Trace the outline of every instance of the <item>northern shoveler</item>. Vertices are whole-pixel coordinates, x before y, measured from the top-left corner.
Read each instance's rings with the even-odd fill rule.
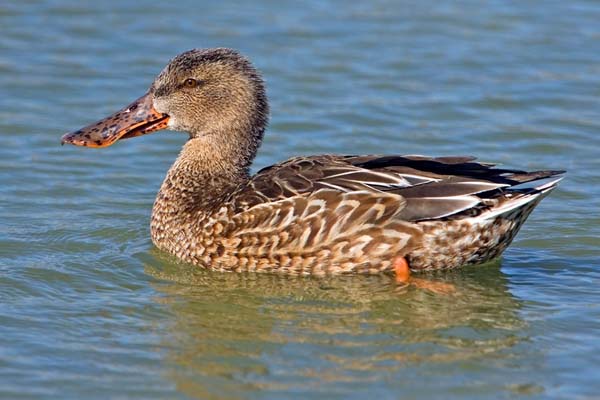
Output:
[[[121,139],[134,137],[163,129],[189,132],[189,139],[165,178],[154,204],[151,221],[151,237],[156,246],[187,262],[222,271],[255,271],[305,275],[395,272],[400,279],[407,279],[410,270],[446,269],[485,262],[499,256],[508,245],[533,209],[557,184],[563,171],[524,171],[494,168],[492,164],[476,162],[470,157],[437,157],[386,155],[319,155],[294,158],[263,169],[251,177],[249,169],[263,138],[268,118],[268,105],[263,80],[249,61],[234,50],[217,48],[189,51],[175,57],[157,77],[146,94],[118,112],[94,124],[63,136],[62,143],[91,147],[106,147]]]

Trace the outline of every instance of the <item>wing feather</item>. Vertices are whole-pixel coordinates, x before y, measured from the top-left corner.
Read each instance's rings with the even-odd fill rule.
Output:
[[[244,186],[231,197],[238,213],[263,204],[267,209],[275,202],[293,198],[311,198],[313,202],[321,196],[343,198],[346,193],[369,193],[371,198],[379,197],[389,199],[392,194],[404,210],[395,217],[407,221],[415,221],[442,218],[489,205],[491,199],[498,199],[514,190],[513,187],[557,175],[563,171],[540,171],[528,172],[517,170],[495,168],[493,164],[476,162],[475,158],[462,156],[434,158],[416,155],[404,156],[348,156],[323,155],[308,157],[297,157],[261,170]],[[322,191],[321,195],[312,195]]]

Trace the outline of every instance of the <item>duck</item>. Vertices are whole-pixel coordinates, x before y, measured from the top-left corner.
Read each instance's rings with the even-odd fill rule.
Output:
[[[262,169],[252,176],[250,169],[268,125],[269,107],[263,77],[248,59],[233,49],[211,48],[187,51],[173,58],[154,80],[145,94],[124,108],[97,122],[62,136],[61,143],[101,149],[122,140],[165,129],[186,132],[189,136],[177,158],[168,171],[153,205],[150,226],[151,239],[156,247],[184,262],[212,270],[234,272],[266,272],[302,276],[353,274],[394,274],[399,281],[407,281],[413,271],[447,270],[469,265],[479,265],[500,257],[537,204],[555,188],[564,175],[564,171],[554,170],[527,171],[502,168],[465,156],[377,155],[346,155],[328,154],[296,157]]]

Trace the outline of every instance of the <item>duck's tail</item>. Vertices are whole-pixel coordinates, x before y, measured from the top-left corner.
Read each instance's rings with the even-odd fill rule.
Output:
[[[540,171],[536,174],[540,176],[517,185],[512,186],[506,189],[506,196],[507,200],[488,210],[479,215],[476,219],[485,220],[491,220],[501,216],[506,216],[519,210],[526,211],[520,213],[523,214],[523,221],[540,201],[556,188],[558,184],[564,177],[564,171]]]
[[[449,220],[423,221],[419,224],[424,234],[420,245],[409,254],[407,259],[411,268],[420,270],[453,268],[471,264],[480,264],[499,257],[514,238],[527,218],[535,207],[548,193],[554,189],[562,178],[563,171],[541,171],[528,174],[512,186],[502,188],[502,196],[489,199],[488,208],[477,215]]]

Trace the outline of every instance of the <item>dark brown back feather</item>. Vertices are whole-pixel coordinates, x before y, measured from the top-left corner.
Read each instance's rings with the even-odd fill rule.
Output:
[[[473,157],[382,156],[375,155],[358,156],[321,155],[308,157],[299,157],[262,169],[244,186],[234,193],[231,199],[239,212],[260,204],[278,201],[297,196],[307,196],[317,191],[326,189],[344,193],[364,191],[375,194],[379,193],[396,194],[399,201],[406,201],[404,209],[397,217],[403,220],[412,221],[440,218],[462,212],[481,205],[483,199],[501,199],[517,185],[559,175],[563,171],[541,171],[527,172],[519,170],[495,168],[493,164],[475,162]]]

